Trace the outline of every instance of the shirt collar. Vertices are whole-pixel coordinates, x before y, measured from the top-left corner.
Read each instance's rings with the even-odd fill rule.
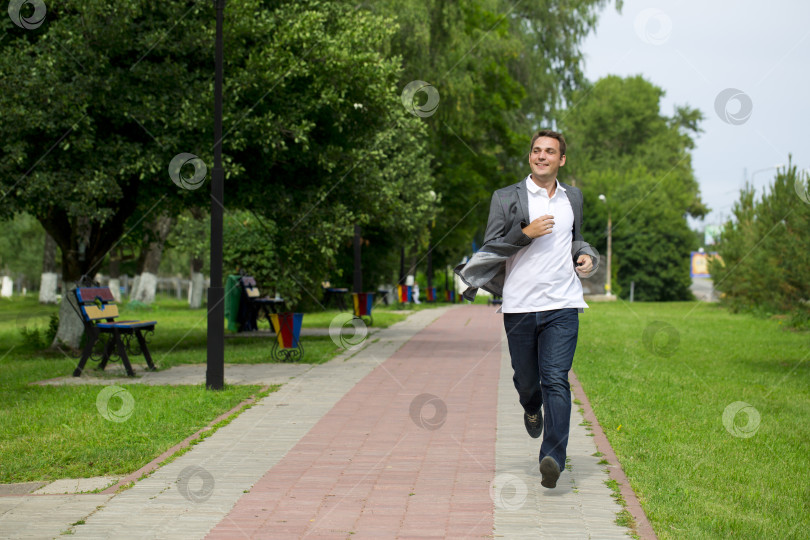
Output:
[[[528,191],[534,194],[540,194],[541,190],[545,193],[545,189],[539,186],[532,180],[531,175],[528,175],[526,179],[526,185]],[[561,190],[564,192],[566,191],[564,187],[560,184],[559,180],[555,178],[556,188]],[[547,193],[544,194],[547,196]]]

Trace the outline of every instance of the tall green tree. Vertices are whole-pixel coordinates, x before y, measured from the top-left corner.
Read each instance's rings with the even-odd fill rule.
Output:
[[[717,248],[722,260],[712,261],[710,268],[715,288],[721,292],[721,301],[734,310],[743,310],[764,313],[791,313],[797,323],[806,323],[810,318],[810,241],[806,232],[810,229],[810,186],[806,172],[800,174],[790,158],[787,166],[779,170],[771,186],[758,199],[751,185],[743,189],[732,211],[732,218],[724,225]]]
[[[206,188],[195,191],[182,190],[171,182],[166,168],[175,155],[186,151],[211,164],[213,43],[214,17],[212,2],[78,1],[49,2],[46,22],[37,29],[23,30],[2,18],[8,38],[0,43],[0,109],[2,214],[29,210],[61,247],[63,280],[72,281],[98,270],[109,250],[126,234],[142,237],[142,225],[154,211],[177,215],[184,208],[210,205]],[[314,283],[353,223],[404,215],[418,223],[430,181],[424,139],[424,124],[403,110],[396,85],[399,75],[399,60],[384,55],[395,28],[391,20],[338,3],[317,1],[289,2],[250,0],[228,4],[225,36],[226,66],[223,157],[226,173],[226,208],[248,208],[277,223],[278,236],[265,239],[284,246],[284,270],[297,285],[288,295],[302,297],[301,288]]]
[[[422,245],[416,259],[424,259],[427,233],[431,234],[435,267],[452,264],[469,251],[474,237],[483,235],[491,192],[528,174],[527,162],[531,131],[551,124],[571,91],[583,84],[581,42],[595,26],[599,9],[610,3],[606,0],[546,0],[531,2],[510,2],[503,0],[473,0],[462,2],[447,0],[380,0],[363,4],[369,9],[395,18],[400,27],[390,49],[402,57],[403,69],[399,82],[400,90],[416,79],[430,83],[439,94],[439,102],[434,114],[421,118],[431,133],[428,150],[434,157],[430,165],[440,199],[435,226],[423,222],[423,233],[414,238],[381,233],[376,236],[390,239],[389,250],[398,251],[400,246]],[[426,104],[425,92],[415,95],[418,104]]]
[[[694,236],[687,225],[686,216],[702,217],[708,210],[700,199],[699,188],[692,169],[691,154],[702,117],[701,112],[684,105],[677,107],[672,116],[663,115],[659,105],[665,91],[639,76],[627,77],[609,76],[572,93],[569,109],[562,114],[559,125],[567,140],[567,161],[560,174],[562,181],[573,183],[583,191],[586,207],[583,229],[586,239],[593,242],[603,254],[607,248],[607,217],[611,214],[613,225],[614,290],[625,298],[629,295],[631,283],[635,283],[635,297],[640,300],[680,300],[690,298],[689,252],[694,248]],[[606,205],[598,197],[603,194],[606,198]]]
[[[43,268],[43,246],[46,240],[42,227],[32,215],[21,213],[6,221],[0,222],[0,228],[4,232],[0,236],[0,274],[10,275],[14,278],[22,278],[27,288],[35,285]]]

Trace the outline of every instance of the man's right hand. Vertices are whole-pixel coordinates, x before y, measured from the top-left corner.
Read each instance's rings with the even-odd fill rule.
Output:
[[[522,229],[523,233],[533,239],[549,234],[553,231],[554,220],[552,215],[544,215],[534,220],[526,227]]]

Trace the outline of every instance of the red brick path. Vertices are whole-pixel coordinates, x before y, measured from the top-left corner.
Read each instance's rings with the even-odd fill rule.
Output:
[[[489,538],[493,529],[493,503],[488,490],[495,473],[495,444],[502,317],[486,306],[467,306],[449,311],[406,343],[400,350],[364,378],[325,415],[290,452],[241,498],[226,518],[208,535],[213,539],[256,538],[342,538]]]

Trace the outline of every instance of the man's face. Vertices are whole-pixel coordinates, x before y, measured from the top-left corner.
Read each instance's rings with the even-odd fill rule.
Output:
[[[559,140],[549,137],[539,137],[534,143],[529,158],[530,165],[533,176],[543,179],[552,179],[556,178],[558,169],[565,164],[565,156],[560,154]]]

